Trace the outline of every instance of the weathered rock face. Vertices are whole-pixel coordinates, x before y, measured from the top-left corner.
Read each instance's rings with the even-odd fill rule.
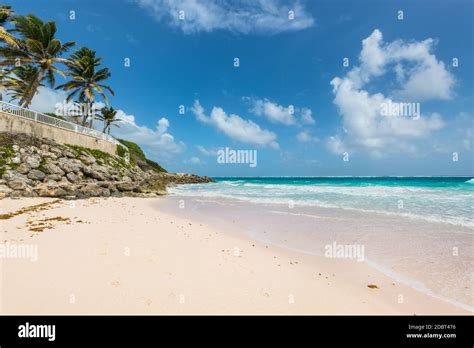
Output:
[[[73,146],[66,146],[60,145],[48,139],[39,139],[23,134],[0,133],[0,199],[6,196],[17,197],[57,197],[72,196],[78,198],[105,196],[142,196],[147,197],[166,194],[166,187],[175,184],[202,183],[211,182],[212,179],[189,174],[175,174],[155,171],[148,168],[144,171],[138,164],[134,166],[126,163],[121,157],[111,155],[95,150]]]

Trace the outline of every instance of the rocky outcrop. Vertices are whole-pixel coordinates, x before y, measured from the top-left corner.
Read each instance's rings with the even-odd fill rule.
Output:
[[[60,145],[49,139],[40,139],[24,134],[0,133],[0,198],[7,197],[60,197],[75,198],[121,196],[149,197],[166,194],[166,186],[180,184],[212,182],[211,178],[181,173],[176,174],[156,171],[148,165],[142,168],[139,161],[131,165],[119,156],[115,156],[96,150],[69,145]]]

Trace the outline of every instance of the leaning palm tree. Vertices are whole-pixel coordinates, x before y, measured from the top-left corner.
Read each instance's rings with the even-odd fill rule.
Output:
[[[16,38],[10,33],[10,31],[5,28],[6,23],[8,23],[12,17],[13,13],[11,6],[5,5],[0,5],[0,42],[4,42],[14,47],[18,47],[18,42]],[[6,88],[7,83],[6,79],[9,74],[9,70],[2,68],[0,71],[0,101],[3,100],[3,92]]]
[[[77,96],[79,103],[87,103],[89,106],[94,104],[96,93],[102,97],[109,106],[109,101],[105,92],[107,91],[114,96],[113,90],[102,82],[111,76],[108,68],[97,69],[101,64],[102,57],[96,57],[96,52],[85,47],[83,47],[72,54],[67,64],[68,68],[66,75],[70,76],[71,80],[57,87],[57,89],[63,89],[69,93],[66,99],[69,102],[73,97]],[[82,122],[86,126],[88,117],[85,115]],[[92,127],[93,116],[89,125]]]
[[[32,65],[26,65],[24,66],[16,67],[10,71],[10,75],[7,76],[5,80],[5,86],[7,90],[7,94],[11,97],[11,100],[18,100],[20,104],[24,103],[26,96],[30,95],[30,89],[34,85],[38,77],[39,72],[39,68]],[[44,86],[41,80],[38,86]]]
[[[7,44],[16,47],[20,46],[19,45],[18,41],[10,32],[10,31],[5,28],[5,24],[10,21],[13,15],[13,11],[10,6],[6,5],[0,5],[0,40],[7,43]]]
[[[112,107],[103,107],[100,111],[100,113],[96,116],[99,120],[103,121],[104,125],[103,132],[106,133],[110,134],[111,126],[114,125],[118,127],[121,127],[116,123],[121,121],[120,119],[116,118],[117,111]]]
[[[61,41],[55,38],[56,30],[56,24],[53,22],[45,22],[33,15],[28,15],[24,16],[14,16],[11,21],[14,25],[14,31],[19,34],[19,39],[17,39],[18,47],[6,41],[6,47],[0,47],[0,56],[4,56],[4,60],[0,61],[0,65],[5,66],[33,65],[38,68],[38,73],[35,79],[31,83],[26,95],[24,96],[22,106],[27,107],[29,106],[41,83],[44,79],[53,87],[55,83],[55,72],[64,75],[64,73],[56,67],[56,63],[67,63],[66,59],[60,56],[76,43],[70,41],[62,44]]]

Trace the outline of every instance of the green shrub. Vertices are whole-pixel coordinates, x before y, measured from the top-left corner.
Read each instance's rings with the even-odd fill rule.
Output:
[[[120,157],[124,158],[126,153],[128,152],[124,146],[118,145],[117,144],[116,151],[117,155]]]
[[[5,145],[0,147],[0,176],[2,176],[6,171],[6,166],[11,158],[14,157],[14,153],[12,145]],[[8,164],[12,167],[17,167],[12,164]]]
[[[151,169],[157,172],[166,172],[166,170],[157,163],[149,159],[147,159],[144,153],[140,147],[135,143],[122,139],[116,139],[119,141],[129,149],[130,153],[130,164],[134,166],[138,164],[143,170]],[[119,151],[117,148],[117,153]]]
[[[116,139],[124,145],[129,149],[131,155],[135,155],[137,157],[142,160],[146,160],[146,157],[144,153],[140,147],[135,143],[126,140],[120,139]]]
[[[167,172],[166,170],[157,163],[151,160],[147,159],[146,158],[146,163],[154,170],[158,172]]]

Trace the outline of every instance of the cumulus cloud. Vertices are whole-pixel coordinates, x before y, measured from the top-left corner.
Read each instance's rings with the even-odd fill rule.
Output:
[[[121,121],[119,124],[121,128],[113,128],[112,133],[115,137],[122,138],[135,142],[142,146],[147,155],[159,160],[164,159],[168,159],[184,151],[185,147],[184,143],[180,141],[176,141],[173,136],[169,133],[168,129],[170,125],[169,120],[163,117],[158,120],[154,129],[141,125],[137,124],[135,116],[126,114],[123,110],[118,110],[117,116]]]
[[[221,107],[213,107],[210,115],[206,116],[203,108],[198,100],[196,100],[191,110],[192,110],[198,120],[203,123],[208,124],[213,126],[230,138],[243,143],[252,144],[260,146],[267,146],[273,148],[278,148],[278,144],[276,141],[277,135],[270,131],[263,129],[257,124],[250,120],[246,120],[237,115],[233,114],[228,115]]]
[[[299,142],[305,143],[318,142],[319,140],[320,139],[312,135],[311,134],[308,130],[304,130],[300,132],[299,132],[296,137]]]
[[[282,32],[296,31],[311,27],[314,23],[314,19],[297,0],[286,4],[279,0],[134,0],[138,5],[152,15],[156,20],[165,22],[172,26],[180,29],[187,34],[201,32],[210,32],[216,30],[227,30],[232,32],[243,33],[274,34]],[[289,11],[293,11],[294,16],[290,19]]]
[[[286,125],[291,125],[296,124],[296,120],[294,116],[294,113],[290,111],[288,107],[284,107],[275,103],[271,102],[267,99],[262,100],[254,100],[253,105],[250,110],[252,112],[256,115],[261,116],[265,116],[269,120],[274,123],[280,123]]]
[[[57,104],[64,104],[67,96],[67,94],[65,91],[52,89],[47,87],[40,87],[37,94],[34,97],[30,106],[31,109],[41,112],[54,112]]]
[[[453,95],[453,89],[455,82],[454,76],[447,70],[444,63],[436,58],[431,52],[434,48],[436,41],[430,38],[422,41],[412,41],[396,40],[390,43],[384,43],[382,33],[376,28],[371,35],[362,41],[362,49],[359,57],[360,65],[349,72],[348,77],[354,84],[356,88],[361,88],[373,78],[383,75],[391,70],[395,71],[400,88],[392,92],[399,97],[420,101],[434,99],[451,99]]]
[[[312,111],[308,108],[300,108],[292,106],[293,107],[288,106],[286,107],[273,102],[266,98],[264,99],[259,99],[244,97],[243,100],[251,104],[249,111],[258,116],[263,116],[273,123],[277,123],[289,126],[289,125],[304,124],[308,125],[316,123],[315,122],[312,115]]]
[[[440,114],[436,113],[415,115],[386,115],[382,113],[383,106],[404,103],[418,103],[422,100],[433,99],[446,99],[451,98],[454,79],[444,66],[434,55],[430,53],[433,43],[431,39],[419,42],[406,42],[399,40],[385,45],[382,40],[382,33],[376,29],[372,34],[362,42],[362,50],[359,57],[360,65],[355,67],[344,77],[336,77],[331,82],[334,95],[334,102],[342,117],[342,127],[341,136],[327,138],[327,146],[333,153],[341,153],[349,148],[353,151],[359,148],[367,150],[373,154],[392,152],[416,152],[416,147],[412,141],[416,139],[422,139],[444,126],[444,122]],[[371,94],[364,88],[376,78],[386,74],[393,70],[400,87],[393,91],[391,96],[386,96],[382,93]],[[425,79],[429,83],[419,84],[420,78]],[[431,84],[436,86],[427,86]]]

